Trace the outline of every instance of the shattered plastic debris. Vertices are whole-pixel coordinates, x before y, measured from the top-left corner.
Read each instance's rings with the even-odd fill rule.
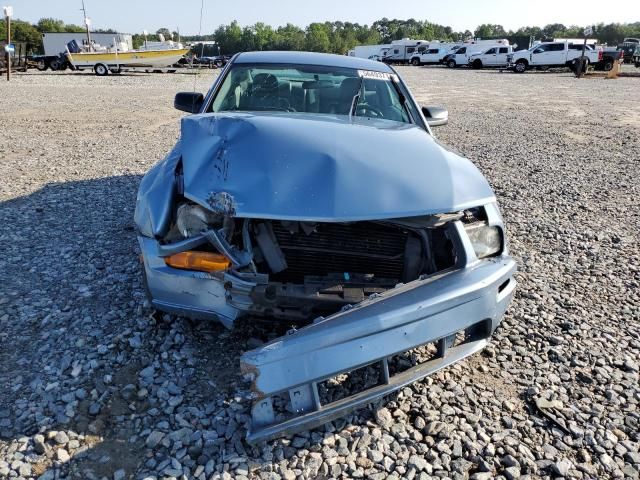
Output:
[[[207,203],[213,212],[222,214],[226,216],[235,216],[236,212],[236,204],[234,199],[232,195],[226,192],[212,192],[207,199]]]

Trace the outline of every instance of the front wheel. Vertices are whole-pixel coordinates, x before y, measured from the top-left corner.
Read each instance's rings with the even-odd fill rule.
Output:
[[[483,65],[481,60],[477,59],[472,63],[472,68],[477,69],[482,69]]]
[[[519,73],[523,73],[526,71],[527,67],[527,65],[525,61],[518,61],[515,66],[515,72]]]
[[[454,68],[456,67],[456,63],[455,60],[449,60],[447,63],[447,67],[450,68]]]
[[[105,65],[101,64],[96,64],[94,67],[94,73],[98,76],[105,76],[107,75],[109,71],[108,69]]]
[[[414,58],[411,60],[411,64],[414,66],[420,66],[420,62],[419,58]]]

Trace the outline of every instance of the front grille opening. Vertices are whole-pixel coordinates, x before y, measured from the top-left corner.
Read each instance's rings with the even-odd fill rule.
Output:
[[[416,366],[437,358],[438,351],[436,343],[429,343],[398,354],[393,356],[388,359],[389,371],[390,376],[404,372]]]
[[[344,275],[346,279],[355,274],[392,279],[399,282],[403,273],[405,247],[409,231],[368,222],[342,223],[319,223],[314,225],[312,231],[288,228],[280,222],[272,222],[273,230],[278,244],[286,259],[288,268],[272,276],[273,281],[282,282],[303,283],[306,276],[324,276],[337,273]]]
[[[364,391],[380,384],[383,378],[383,370],[380,362],[376,362],[346,373],[340,374],[317,384],[321,404],[325,405],[329,403],[335,402]]]

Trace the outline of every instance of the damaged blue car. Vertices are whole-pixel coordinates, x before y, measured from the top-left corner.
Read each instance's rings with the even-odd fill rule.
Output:
[[[492,189],[474,164],[443,147],[434,137],[430,127],[447,123],[448,113],[440,107],[420,107],[394,69],[382,63],[345,56],[292,52],[239,53],[229,62],[207,94],[178,93],[174,107],[192,114],[182,118],[180,139],[171,152],[145,175],[139,188],[135,216],[147,290],[154,308],[192,318],[218,320],[230,329],[241,316],[295,325],[286,335],[242,355],[240,368],[252,385],[252,421],[248,442],[266,440],[322,425],[481,350],[500,323],[515,290],[515,263],[508,253],[503,221]],[[353,389],[340,387],[351,377]]]

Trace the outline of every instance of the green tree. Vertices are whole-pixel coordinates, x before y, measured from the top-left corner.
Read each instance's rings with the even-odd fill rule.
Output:
[[[476,28],[474,33],[475,37],[482,38],[488,38],[503,37],[507,35],[507,33],[502,25],[494,24],[482,24]]]
[[[330,42],[329,35],[324,25],[319,23],[313,23],[308,26],[306,33],[305,47],[307,51],[322,52],[329,52],[331,47]]]
[[[38,22],[36,26],[37,30],[42,33],[49,32],[65,32],[65,25],[63,21],[58,19],[50,18],[41,18]]]

